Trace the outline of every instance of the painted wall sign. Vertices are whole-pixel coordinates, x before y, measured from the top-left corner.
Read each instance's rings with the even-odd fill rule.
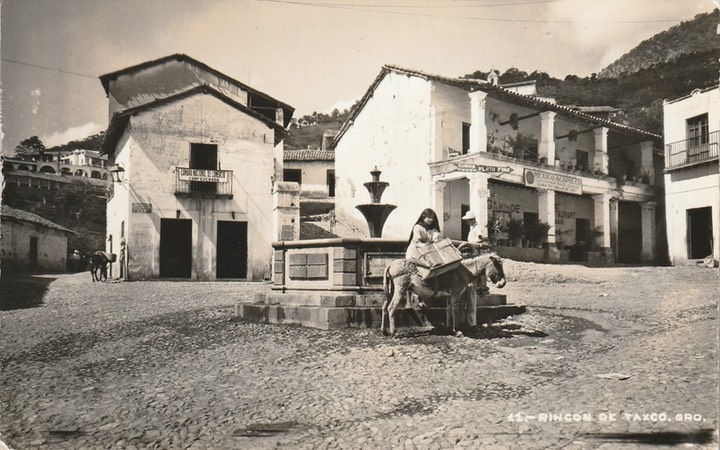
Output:
[[[521,212],[521,208],[519,204],[511,204],[503,202],[498,202],[488,198],[487,205],[488,209],[495,212],[504,213],[514,213],[518,214]]]
[[[132,212],[135,213],[151,213],[152,211],[152,205],[149,203],[132,203]]]
[[[179,174],[178,176],[179,180],[207,182],[228,182],[229,171],[224,171],[201,169],[178,168]]]
[[[581,195],[582,193],[582,179],[580,178],[555,173],[532,169],[524,169],[524,181],[526,186],[543,189],[547,189]]]
[[[456,171],[465,172],[471,172],[494,173],[509,173],[513,171],[512,167],[507,166],[503,167],[497,166],[489,166],[473,164],[469,164],[455,163]]]

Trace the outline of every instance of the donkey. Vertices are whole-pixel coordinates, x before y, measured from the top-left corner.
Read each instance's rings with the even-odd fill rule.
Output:
[[[462,264],[457,268],[440,276],[440,285],[445,291],[437,292],[423,280],[412,267],[408,265],[408,261],[400,259],[391,261],[385,269],[383,280],[383,287],[385,294],[385,300],[382,307],[382,315],[381,332],[385,335],[394,335],[396,331],[395,316],[397,309],[402,306],[408,291],[413,292],[421,298],[427,298],[438,294],[448,296],[448,301],[446,319],[446,326],[457,333],[461,297],[468,288],[475,289],[475,284],[481,281],[481,277],[485,276],[498,288],[504,287],[506,283],[502,260],[497,254],[489,253],[462,260]],[[386,328],[386,316],[388,318],[389,332]]]
[[[107,278],[108,264],[111,260],[107,253],[102,251],[97,251],[90,257],[90,270],[93,282],[98,281],[106,281]]]

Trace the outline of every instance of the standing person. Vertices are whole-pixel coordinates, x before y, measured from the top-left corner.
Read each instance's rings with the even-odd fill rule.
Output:
[[[467,242],[474,244],[482,244],[483,238],[481,232],[482,231],[480,226],[477,222],[475,215],[469,210],[462,218],[463,222],[465,220],[469,227],[469,232],[467,238]]]
[[[419,254],[417,249],[426,244],[436,242],[442,238],[438,218],[434,210],[430,208],[426,208],[421,214],[414,225],[408,241],[408,247],[406,253],[406,259],[418,258]]]

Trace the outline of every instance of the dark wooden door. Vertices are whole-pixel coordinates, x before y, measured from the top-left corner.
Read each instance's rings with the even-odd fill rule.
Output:
[[[29,259],[30,269],[33,271],[37,270],[38,266],[38,237],[33,236],[30,237],[29,250]]]
[[[689,259],[702,259],[713,255],[712,216],[712,211],[710,207],[687,209],[688,221],[688,255]]]
[[[216,273],[216,278],[247,278],[247,222],[217,221],[217,255],[216,264],[217,268]]]
[[[160,242],[160,277],[175,278],[191,278],[192,254],[192,221],[188,219],[161,219]]]

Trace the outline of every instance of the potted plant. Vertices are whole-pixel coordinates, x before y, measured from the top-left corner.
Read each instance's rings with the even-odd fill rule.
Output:
[[[645,184],[651,184],[652,179],[652,175],[650,171],[646,170],[643,170],[641,176],[641,182]]]
[[[596,175],[604,175],[604,174],[601,169],[601,164],[600,162],[596,162],[595,165],[595,171],[594,171]]]
[[[501,218],[497,218],[490,216],[492,217],[488,217],[487,227],[488,233],[488,238],[492,246],[496,246],[498,242],[502,237],[504,230],[504,226],[502,222]]]
[[[523,219],[511,217],[507,222],[506,225],[508,236],[510,241],[510,245],[521,246],[523,235],[524,229],[524,223]]]
[[[514,136],[507,136],[505,139],[507,144],[513,151],[513,156],[518,159],[524,159],[527,152],[531,149],[537,146],[537,140],[530,135],[520,132],[519,132]]]
[[[531,233],[530,239],[534,244],[536,248],[542,248],[546,241],[547,237],[549,231],[552,226],[548,223],[543,221],[539,221],[532,224],[530,229]]]

